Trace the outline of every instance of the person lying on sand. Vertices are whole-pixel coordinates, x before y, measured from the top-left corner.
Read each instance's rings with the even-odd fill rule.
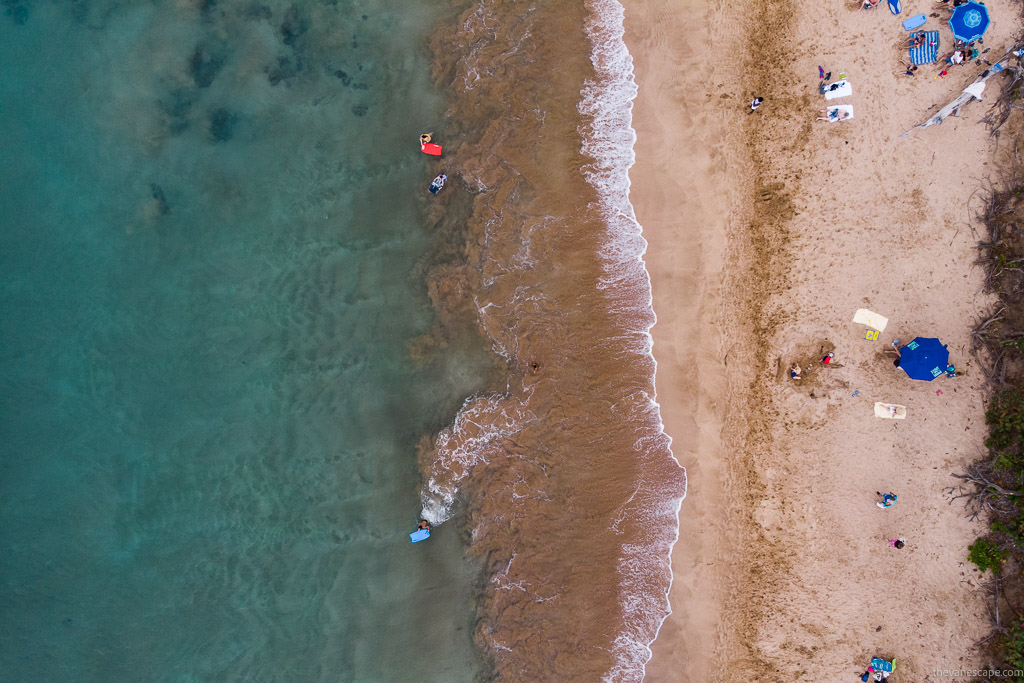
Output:
[[[841,121],[850,118],[850,113],[846,111],[838,109],[819,110],[827,115],[816,119],[817,121]]]
[[[905,71],[903,75],[911,76],[915,76],[919,66],[913,64],[909,62],[900,62],[905,67]]]

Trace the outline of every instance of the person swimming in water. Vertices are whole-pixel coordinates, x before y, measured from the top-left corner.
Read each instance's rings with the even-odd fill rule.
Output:
[[[429,191],[433,194],[437,194],[443,187],[448,177],[444,174],[440,174],[434,179],[429,187]]]

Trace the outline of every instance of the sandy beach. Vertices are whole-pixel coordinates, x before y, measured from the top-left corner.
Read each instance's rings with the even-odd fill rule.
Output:
[[[626,4],[626,40],[634,59],[639,92],[633,112],[637,139],[631,198],[649,244],[646,256],[658,322],[653,329],[658,399],[676,457],[687,469],[689,484],[673,559],[672,611],[653,646],[647,680],[853,680],[873,656],[896,657],[898,680],[941,680],[936,670],[978,668],[976,641],[987,633],[989,617],[966,546],[985,529],[944,497],[955,473],[981,453],[984,434],[982,377],[969,354],[970,329],[987,304],[975,260],[977,195],[993,172],[999,146],[981,122],[989,103],[970,103],[956,119],[899,137],[954,97],[986,67],[973,62],[938,77],[940,64],[922,66],[915,77],[903,75],[906,35],[899,20],[936,8],[931,2],[908,2],[897,19],[885,8],[856,12],[856,4],[773,1],[707,6],[694,0],[629,0]],[[939,335],[964,376],[914,382],[892,365],[891,340]],[[835,75],[845,72],[853,88],[854,121],[816,122],[825,104],[818,90],[818,64]],[[1018,7],[993,0],[982,56],[996,62],[1018,32]],[[891,320],[875,342],[865,339],[865,327],[850,321],[858,308],[873,309]],[[907,405],[906,421],[880,420],[871,413],[876,400]],[[940,57],[953,48],[943,9],[923,27],[940,31]],[[876,490],[899,493],[898,505],[884,511],[875,506]],[[800,382],[790,381],[787,370],[794,362],[804,369]],[[759,112],[748,114],[754,95],[767,98]],[[897,551],[887,540],[905,536],[907,547]],[[827,368],[819,360],[829,350],[836,356]]]

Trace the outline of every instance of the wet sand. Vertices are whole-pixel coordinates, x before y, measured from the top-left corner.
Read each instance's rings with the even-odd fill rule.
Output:
[[[674,454],[687,469],[688,491],[680,512],[680,537],[673,554],[672,610],[652,648],[647,680],[818,680],[860,675],[872,655],[896,657],[901,675],[921,681],[935,669],[974,668],[979,660],[972,644],[987,631],[988,618],[966,546],[985,529],[942,495],[955,473],[979,454],[984,433],[982,378],[969,354],[970,328],[987,303],[974,262],[977,234],[970,224],[972,195],[984,184],[998,148],[980,121],[988,107],[974,102],[941,126],[897,137],[951,99],[985,67],[972,63],[938,79],[939,65],[922,66],[916,78],[902,76],[902,18],[934,11],[931,3],[909,4],[898,19],[883,9],[853,13],[854,5],[821,6],[808,0],[731,3],[710,9],[694,0],[634,0],[626,4],[626,41],[634,58],[639,89],[633,123],[638,135],[631,197],[649,245],[645,259],[652,279],[657,396]],[[893,337],[908,339],[940,335],[964,377],[913,382],[893,367],[886,352]],[[817,64],[836,74],[845,70],[853,86],[854,120],[835,124],[814,121],[825,102],[817,92]],[[1016,11],[1009,2],[988,2],[994,21],[983,47],[995,62],[1017,30]],[[865,328],[850,321],[862,306],[889,316],[890,324],[877,341],[864,340]],[[891,423],[871,416],[874,400],[908,405],[908,420]],[[943,13],[924,27],[940,30],[942,55],[953,42]],[[897,507],[882,511],[873,504],[878,490],[898,492]],[[799,386],[783,372],[794,362],[806,369]],[[756,94],[768,99],[759,112],[748,115],[748,103]],[[837,361],[826,369],[817,360],[834,347]],[[907,548],[895,551],[886,540],[906,536]]]
[[[673,554],[672,614],[662,626],[646,671],[648,680],[708,680],[712,672],[709,653],[716,648],[723,602],[721,571],[725,564],[719,539],[725,531],[722,441],[726,372],[721,360],[727,340],[718,327],[727,295],[723,290],[728,231],[743,197],[730,186],[730,137],[735,137],[721,118],[723,106],[708,93],[706,82],[714,74],[705,47],[710,44],[712,53],[727,53],[730,40],[720,21],[729,12],[721,8],[711,15],[704,4],[691,0],[653,0],[626,3],[626,42],[634,58],[639,93],[635,103],[633,125],[637,132],[636,163],[631,171],[631,198],[649,244],[645,259],[651,278],[657,323],[653,329],[657,396],[675,455],[688,471],[688,494],[680,513],[680,537]]]

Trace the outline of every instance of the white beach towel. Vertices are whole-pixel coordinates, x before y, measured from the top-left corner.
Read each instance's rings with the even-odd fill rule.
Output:
[[[853,109],[852,105],[834,105],[827,107],[827,114],[829,117],[829,122],[835,122],[849,120],[853,118]],[[837,112],[845,112],[845,118],[839,119]]]
[[[907,415],[907,411],[905,406],[880,402],[875,402],[874,407],[874,415],[879,418],[888,419],[905,419]]]
[[[848,81],[843,80],[831,85],[838,86],[833,90],[826,90],[824,94],[825,98],[829,100],[845,97],[852,95],[852,86]]]
[[[858,309],[854,315],[853,322],[858,323],[882,332],[886,328],[889,319],[879,314],[873,312],[867,309]]]

